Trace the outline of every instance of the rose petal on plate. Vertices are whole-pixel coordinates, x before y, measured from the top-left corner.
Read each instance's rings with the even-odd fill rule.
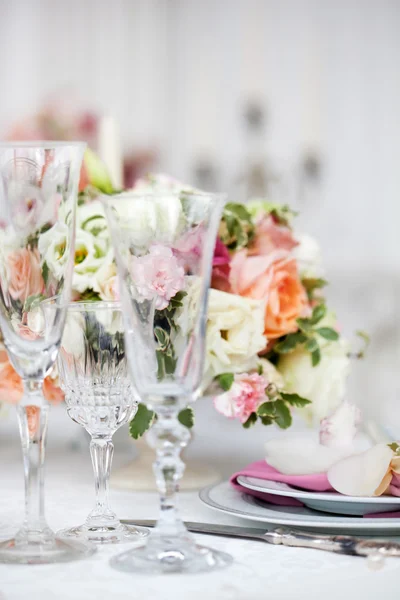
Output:
[[[377,444],[365,452],[344,458],[331,466],[327,473],[329,482],[335,490],[343,494],[353,496],[374,496],[382,494],[388,486],[387,481],[387,477],[393,455],[393,451],[385,444]]]
[[[355,450],[354,446],[336,448],[332,448],[320,445],[317,440],[310,437],[302,436],[292,436],[284,437],[271,440],[265,443],[266,457],[266,462],[285,475],[308,475],[320,473],[325,473],[335,463],[344,457],[354,454]]]

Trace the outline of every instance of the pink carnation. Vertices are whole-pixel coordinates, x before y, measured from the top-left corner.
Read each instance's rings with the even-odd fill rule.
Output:
[[[272,216],[268,215],[261,218],[256,225],[256,233],[249,253],[256,255],[265,255],[269,254],[275,250],[285,250],[289,251],[299,244],[295,239],[292,232],[288,227],[278,224]]]
[[[153,245],[150,249],[149,254],[141,257],[134,257],[132,265],[132,276],[139,295],[144,299],[150,300],[155,299],[155,305],[156,309],[162,310],[167,307],[171,298],[175,296],[177,292],[183,289],[184,283],[184,270],[170,248],[162,245]]]
[[[261,403],[266,400],[265,391],[268,383],[264,377],[256,373],[251,374],[246,373],[235,376],[234,381],[230,389],[226,392],[213,398],[214,405],[217,411],[229,418],[235,418],[239,419],[241,423],[245,423],[248,419],[251,413],[255,412]]]

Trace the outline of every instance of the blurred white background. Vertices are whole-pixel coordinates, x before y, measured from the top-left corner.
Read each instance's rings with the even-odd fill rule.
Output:
[[[231,200],[242,199],[245,192],[239,177],[259,167],[263,182],[280,175],[279,197],[301,211],[299,225],[320,240],[330,285],[329,295],[347,335],[357,328],[367,330],[373,338],[370,351],[363,365],[356,365],[349,392],[371,412],[383,415],[391,405],[391,426],[400,434],[400,417],[393,408],[400,398],[398,297],[400,292],[398,223],[400,218],[400,2],[394,0],[140,0],[0,0],[0,132],[7,136],[13,123],[37,111],[49,97],[76,103],[99,114],[110,115],[118,122],[125,154],[154,154],[153,167],[195,184],[201,180],[229,193]]]

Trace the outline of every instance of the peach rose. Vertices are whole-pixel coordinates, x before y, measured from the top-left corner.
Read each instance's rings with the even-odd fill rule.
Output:
[[[46,399],[50,402],[54,404],[58,404],[64,400],[64,393],[57,384],[57,380],[50,377],[47,377],[44,381],[43,388],[43,392]]]
[[[0,366],[0,403],[6,403],[15,404],[19,402],[23,395],[23,387],[22,380],[8,361],[7,353],[4,350],[5,357],[3,356],[3,352],[1,352],[2,363]]]
[[[10,276],[9,283],[9,293],[14,300],[20,300],[24,302],[29,296],[39,294],[43,291],[44,285],[40,263],[38,250],[31,251],[25,248],[14,251],[10,254],[7,259]]]
[[[307,296],[300,280],[295,259],[289,257],[288,252],[281,250],[274,251],[267,256],[248,256],[247,251],[243,250],[235,254],[231,264],[231,284],[233,292],[246,297],[265,301],[265,328],[264,333],[268,340],[273,340],[289,333],[294,332],[298,329],[296,319],[307,314],[309,307]]]
[[[9,361],[7,353],[0,342],[0,403],[17,404],[21,399],[23,395],[23,384],[21,379]],[[43,392],[45,397],[49,402],[57,404],[64,399],[64,395],[60,388],[57,385],[57,380],[49,376],[45,380],[43,386]]]

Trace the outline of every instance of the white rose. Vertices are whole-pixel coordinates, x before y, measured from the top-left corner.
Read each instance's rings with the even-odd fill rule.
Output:
[[[99,246],[97,238],[90,233],[82,229],[78,229],[76,234],[75,249],[75,264],[73,278],[73,289],[81,293],[89,288],[93,288],[95,276],[96,273],[106,260],[101,246]]]
[[[268,360],[263,358],[259,358],[257,362],[257,366],[262,368],[262,374],[268,382],[270,384],[274,384],[277,388],[282,389],[284,385],[284,380],[282,375],[276,367]]]
[[[342,339],[338,341],[321,344],[321,361],[317,366],[313,367],[311,362],[310,353],[303,348],[298,348],[288,354],[281,357],[278,364],[278,368],[284,379],[285,391],[297,393],[313,402],[300,410],[311,420],[318,422],[338,407],[345,393],[345,383],[350,367],[350,361],[348,357],[349,347],[348,343]]]
[[[258,359],[257,354],[267,346],[267,340],[263,333],[264,329],[264,306],[263,302],[242,297],[213,289],[210,289],[209,299],[206,348],[206,372],[212,377],[225,372],[239,373],[249,371],[256,368]]]
[[[116,300],[117,282],[117,269],[111,255],[109,255],[102,266],[98,270],[93,279],[93,290],[97,292],[102,300],[107,301],[112,301]]]
[[[306,234],[296,236],[296,239],[300,244],[293,249],[293,254],[299,264],[300,272],[303,277],[315,278],[322,277],[324,273],[322,266],[322,258],[320,248],[318,242],[313,237]]]
[[[39,236],[38,247],[42,264],[45,262],[47,266],[57,279],[59,279],[65,274],[65,270],[68,258],[69,227],[64,223],[58,222],[47,231]]]

